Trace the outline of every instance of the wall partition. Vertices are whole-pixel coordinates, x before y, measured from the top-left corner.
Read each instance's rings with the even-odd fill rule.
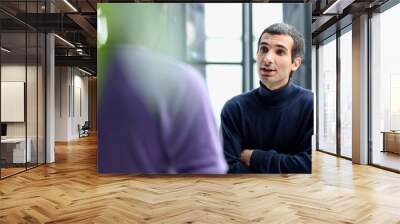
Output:
[[[45,37],[43,33],[17,19],[17,16],[27,15],[21,12],[38,13],[40,1],[29,2],[25,1],[18,4],[19,15],[14,16],[3,9],[0,12],[0,20],[9,22],[1,22],[0,33],[1,56],[0,61],[1,71],[0,75],[1,87],[0,85],[1,95],[0,104],[1,116],[0,172],[0,178],[4,178],[37,166],[45,162],[45,99],[45,71],[44,67],[45,63]],[[7,3],[1,3],[0,6]]]

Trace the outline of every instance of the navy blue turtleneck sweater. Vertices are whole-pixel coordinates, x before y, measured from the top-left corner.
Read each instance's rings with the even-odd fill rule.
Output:
[[[277,90],[271,91],[261,83],[259,88],[237,96],[231,99],[225,104],[221,114],[221,129],[224,142],[224,152],[229,168],[228,173],[311,173],[311,140],[313,132],[313,93],[290,82],[287,85]],[[245,149],[254,149],[250,161],[250,166],[246,166],[240,159],[240,152]]]

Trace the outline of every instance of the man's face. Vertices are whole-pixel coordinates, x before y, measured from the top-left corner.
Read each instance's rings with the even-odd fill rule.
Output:
[[[273,35],[268,33],[264,33],[261,38],[260,43],[257,54],[257,68],[259,77],[262,83],[266,86],[271,90],[279,89],[288,83],[290,73],[297,70],[301,63],[301,58],[299,57],[295,58],[292,63],[292,55],[291,55],[293,44],[293,39],[288,35]]]

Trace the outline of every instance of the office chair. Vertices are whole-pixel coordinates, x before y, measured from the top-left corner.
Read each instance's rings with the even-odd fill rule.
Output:
[[[86,137],[90,134],[88,132],[90,128],[89,121],[85,121],[84,125],[81,128],[79,124],[78,123],[79,138],[82,137]]]

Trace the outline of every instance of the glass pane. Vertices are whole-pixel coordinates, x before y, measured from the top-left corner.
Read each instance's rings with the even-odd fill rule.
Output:
[[[31,158],[27,158],[27,167],[30,168],[38,165],[38,143],[37,139],[38,125],[38,90],[37,86],[38,74],[38,34],[35,30],[27,29],[27,64],[26,97],[26,112],[27,138],[26,140],[27,144],[28,156]],[[27,2],[26,13],[36,13],[40,12],[40,6],[38,0],[33,2]],[[32,17],[31,20],[32,22],[36,23],[39,21],[33,21],[39,19],[36,17]]]
[[[340,59],[341,67],[340,90],[341,97],[340,95],[341,106],[340,104],[341,136],[341,155],[351,158],[352,156],[352,35],[351,30],[340,37]]]
[[[208,3],[204,4],[205,22],[205,29],[207,37],[230,37],[236,39],[240,39],[242,34],[242,4],[236,4],[234,3],[230,4],[222,3],[224,4],[218,3]],[[223,12],[223,16],[221,16],[221,12]]]
[[[241,62],[242,58],[242,55],[236,53],[242,51],[242,42],[240,39],[236,39],[216,38],[209,38],[206,42],[206,55],[207,61],[222,62]]]
[[[253,25],[253,54],[254,60],[256,57],[258,40],[260,36],[264,29],[271,25],[275,23],[283,22],[283,4],[279,3],[253,3],[252,5],[253,19],[252,17]],[[258,80],[259,82],[257,71],[256,69],[253,69],[253,88],[259,88]]]
[[[258,74],[257,68],[257,64],[255,63],[253,63],[253,75],[254,73],[253,78],[253,89],[259,88],[260,86],[260,82],[259,84],[260,80]]]
[[[27,47],[28,51],[27,60],[27,80],[26,84],[27,92],[27,97],[26,101],[27,107],[26,106],[27,114],[27,137],[28,149],[30,148],[31,153],[29,154],[30,158],[28,158],[28,168],[32,167],[37,165],[37,120],[37,90],[37,86],[38,66],[37,68],[38,60],[38,48],[37,50],[38,42],[38,36],[36,32],[28,32],[27,35]]]
[[[38,66],[38,76],[37,80],[38,84],[38,138],[37,142],[38,164],[42,164],[45,163],[45,68],[45,34],[39,34],[38,57],[39,61]]]
[[[318,124],[319,126],[318,141],[319,145],[319,149],[336,154],[336,41],[334,40],[326,44],[319,47],[319,55],[318,62],[319,66],[318,77],[318,83],[319,87],[318,96],[319,102],[318,106],[319,120]]]
[[[372,72],[372,78],[371,82],[372,88],[372,109],[371,113],[372,119],[372,141],[373,147],[372,163],[398,170],[400,170],[400,107],[399,103],[400,87],[400,69],[398,66],[398,53],[400,50],[400,45],[396,44],[400,37],[400,33],[393,29],[400,20],[400,5],[397,5],[382,13],[375,15],[372,19]]]
[[[197,62],[241,62],[242,58],[242,44],[241,40],[242,32],[242,4],[222,4],[209,3],[205,4],[186,4],[186,30],[187,60]],[[224,11],[224,16],[221,16],[221,11]]]
[[[215,118],[219,127],[220,124],[220,114],[222,109],[224,105],[228,100],[242,92],[242,67],[238,65],[206,65],[206,83],[208,88],[212,106],[214,113]]]

